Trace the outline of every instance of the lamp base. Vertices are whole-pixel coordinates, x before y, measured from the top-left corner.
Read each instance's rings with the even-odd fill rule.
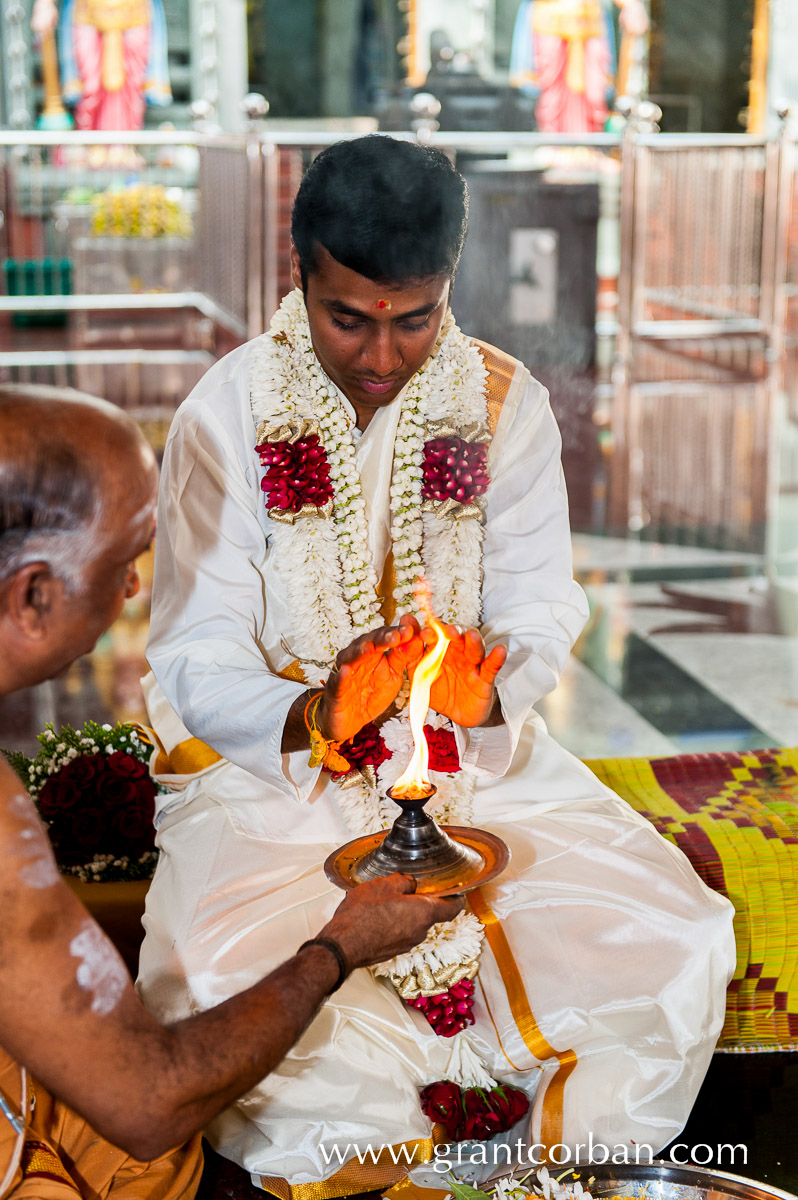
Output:
[[[330,855],[324,865],[326,876],[339,887],[348,889],[368,880],[398,872],[411,875],[417,880],[417,893],[446,895],[470,891],[500,874],[510,859],[509,849],[501,839],[484,830],[461,827],[440,828],[424,811],[424,805],[434,794],[435,788],[422,797],[394,797],[389,789],[387,795],[404,810],[389,831],[367,835],[349,842]]]
[[[471,873],[479,863],[479,855],[471,848],[455,842],[439,828],[424,810],[425,805],[434,795],[436,790],[432,784],[430,792],[421,796],[395,796],[389,788],[386,795],[403,810],[381,843],[353,867],[353,879],[360,882],[398,872],[410,874],[418,879],[429,876],[458,875]]]

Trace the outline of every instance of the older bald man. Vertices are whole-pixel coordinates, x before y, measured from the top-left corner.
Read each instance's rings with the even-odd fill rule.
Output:
[[[354,969],[408,950],[422,939],[431,923],[453,918],[461,903],[412,895],[412,881],[400,875],[368,884],[349,894],[320,934],[254,987],[209,1011],[166,1028],[157,1023],[142,1006],[115,949],[59,876],[44,828],[16,775],[0,762],[0,1197],[35,1200],[68,1197],[192,1197],[199,1181],[199,1141],[174,1151],[227,1105],[269,1073],[301,1035],[328,994]],[[158,472],[153,454],[134,422],[107,403],[50,389],[0,388],[0,695],[60,673],[93,645],[138,587],[135,560],[152,538]]]

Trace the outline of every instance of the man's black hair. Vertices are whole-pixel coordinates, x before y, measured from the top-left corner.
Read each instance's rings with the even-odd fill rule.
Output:
[[[322,245],[336,261],[358,273],[380,283],[402,283],[441,274],[454,278],[466,233],[468,203],[466,182],[440,150],[378,134],[331,145],[319,154],[305,173],[294,203],[291,232],[300,260],[303,288],[316,265],[317,247]]]

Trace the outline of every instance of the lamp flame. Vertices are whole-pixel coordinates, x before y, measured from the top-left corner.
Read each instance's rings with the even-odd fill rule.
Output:
[[[416,600],[436,635],[436,641],[418,663],[413,676],[408,705],[409,720],[414,742],[414,751],[407,768],[390,789],[390,795],[416,798],[429,795],[435,790],[428,779],[429,748],[424,731],[424,722],[429,706],[431,687],[440,672],[449,641],[444,629],[431,612],[428,586],[422,581],[416,591]]]

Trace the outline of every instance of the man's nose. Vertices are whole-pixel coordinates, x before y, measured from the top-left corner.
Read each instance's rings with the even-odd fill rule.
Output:
[[[401,351],[394,331],[391,327],[372,330],[364,351],[362,362],[364,367],[376,375],[382,377],[390,375],[398,370],[401,366],[403,361]]]

